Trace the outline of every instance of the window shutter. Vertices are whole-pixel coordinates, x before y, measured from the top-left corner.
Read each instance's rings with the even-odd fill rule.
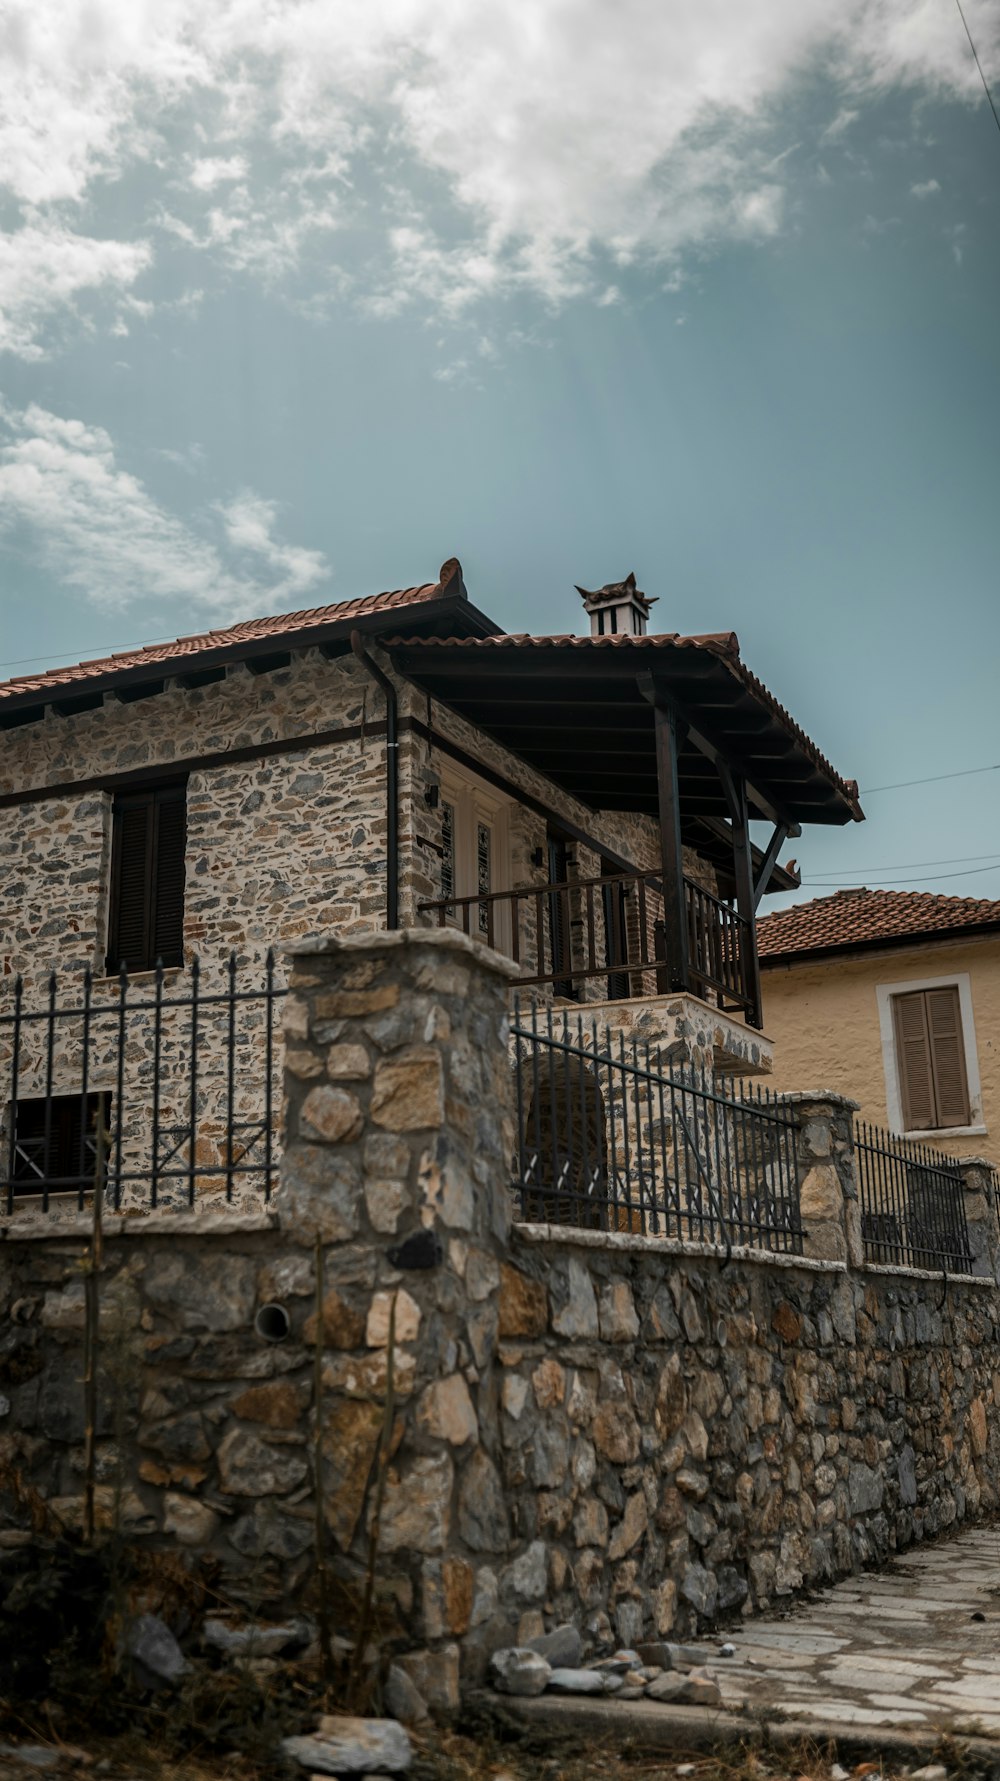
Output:
[[[186,827],[185,788],[171,788],[156,797],[156,845],[153,875],[153,906],[151,964],[159,957],[166,966],[183,964],[183,923]]]
[[[937,1117],[935,1123],[939,1127],[962,1126],[970,1123],[970,1114],[959,996],[957,987],[949,986],[944,988],[925,992],[927,1008],[927,1019],[933,1067]]]
[[[151,881],[154,826],[154,808],[153,793],[133,795],[116,803],[114,817],[114,846],[111,929],[109,938],[108,969],[116,972],[123,964],[130,972],[147,968],[151,934],[149,895]]]
[[[904,1126],[905,1130],[928,1130],[936,1124],[935,1114],[932,1061],[927,1027],[924,993],[917,992],[893,997],[892,1001]]]
[[[117,972],[123,964],[131,973],[151,969],[159,957],[166,966],[183,964],[183,911],[186,828],[186,788],[179,784],[118,796],[114,809],[112,888],[107,965],[108,972]]]

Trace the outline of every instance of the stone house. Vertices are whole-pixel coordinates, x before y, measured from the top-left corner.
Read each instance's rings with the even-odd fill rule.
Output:
[[[231,1196],[234,1121],[244,1153],[272,1124],[281,1071],[270,1020],[285,951],[310,933],[354,934],[423,924],[461,928],[512,957],[525,995],[572,1006],[719,1069],[767,1071],[772,1059],[762,1020],[755,926],[760,897],[798,882],[777,860],[785,839],[807,823],[841,824],[862,818],[855,782],[844,780],[742,660],[736,636],[648,633],[651,603],[631,578],[582,596],[589,635],[511,636],[470,601],[457,560],[447,562],[436,582],[236,626],[13,680],[0,687],[0,822],[5,868],[0,888],[2,1182],[9,1198],[82,1186],[90,1178],[94,1097],[104,1094],[119,1153],[143,1144],[150,1098],[166,1138],[151,1170],[206,1171],[228,1159]],[[192,1007],[188,978],[197,957],[201,999]],[[750,824],[767,825],[759,847]]]
[[[852,888],[764,916],[758,926],[765,1024],[775,1045],[774,1083],[782,1091],[807,1081],[830,1082],[865,1106],[866,1116],[909,1139],[927,1140],[951,1153],[1000,1161],[1000,1051],[996,1038],[1000,1013],[1000,902],[927,893]]]

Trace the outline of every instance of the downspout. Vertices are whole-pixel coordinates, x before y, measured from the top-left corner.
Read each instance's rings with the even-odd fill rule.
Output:
[[[354,629],[349,637],[353,654],[381,688],[386,698],[386,754],[387,848],[386,925],[388,930],[399,929],[399,866],[398,862],[399,822],[398,714],[396,690],[391,680],[364,648],[361,633]]]

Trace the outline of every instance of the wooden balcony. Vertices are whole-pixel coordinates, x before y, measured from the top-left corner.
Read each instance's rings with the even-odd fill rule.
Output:
[[[647,871],[515,887],[511,890],[421,903],[417,913],[440,926],[453,926],[507,954],[521,967],[523,986],[548,986],[557,997],[577,1001],[588,1000],[584,986],[594,986],[598,999],[639,998],[688,991],[757,1027],[761,1025],[759,977],[753,925],[730,905],[687,878],[683,880],[683,911],[680,923],[666,919],[662,873]],[[671,946],[667,935],[680,931],[682,944]]]

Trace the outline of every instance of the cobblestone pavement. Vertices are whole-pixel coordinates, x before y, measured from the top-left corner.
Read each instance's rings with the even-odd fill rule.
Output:
[[[939,1729],[1000,1736],[1000,1527],[994,1526],[906,1552],[880,1574],[863,1574],[835,1585],[810,1602],[796,1605],[783,1617],[754,1617],[729,1636],[736,1655],[720,1657],[717,1644],[705,1647],[708,1668],[721,1687],[725,1707],[778,1708],[787,1716],[831,1724]]]

